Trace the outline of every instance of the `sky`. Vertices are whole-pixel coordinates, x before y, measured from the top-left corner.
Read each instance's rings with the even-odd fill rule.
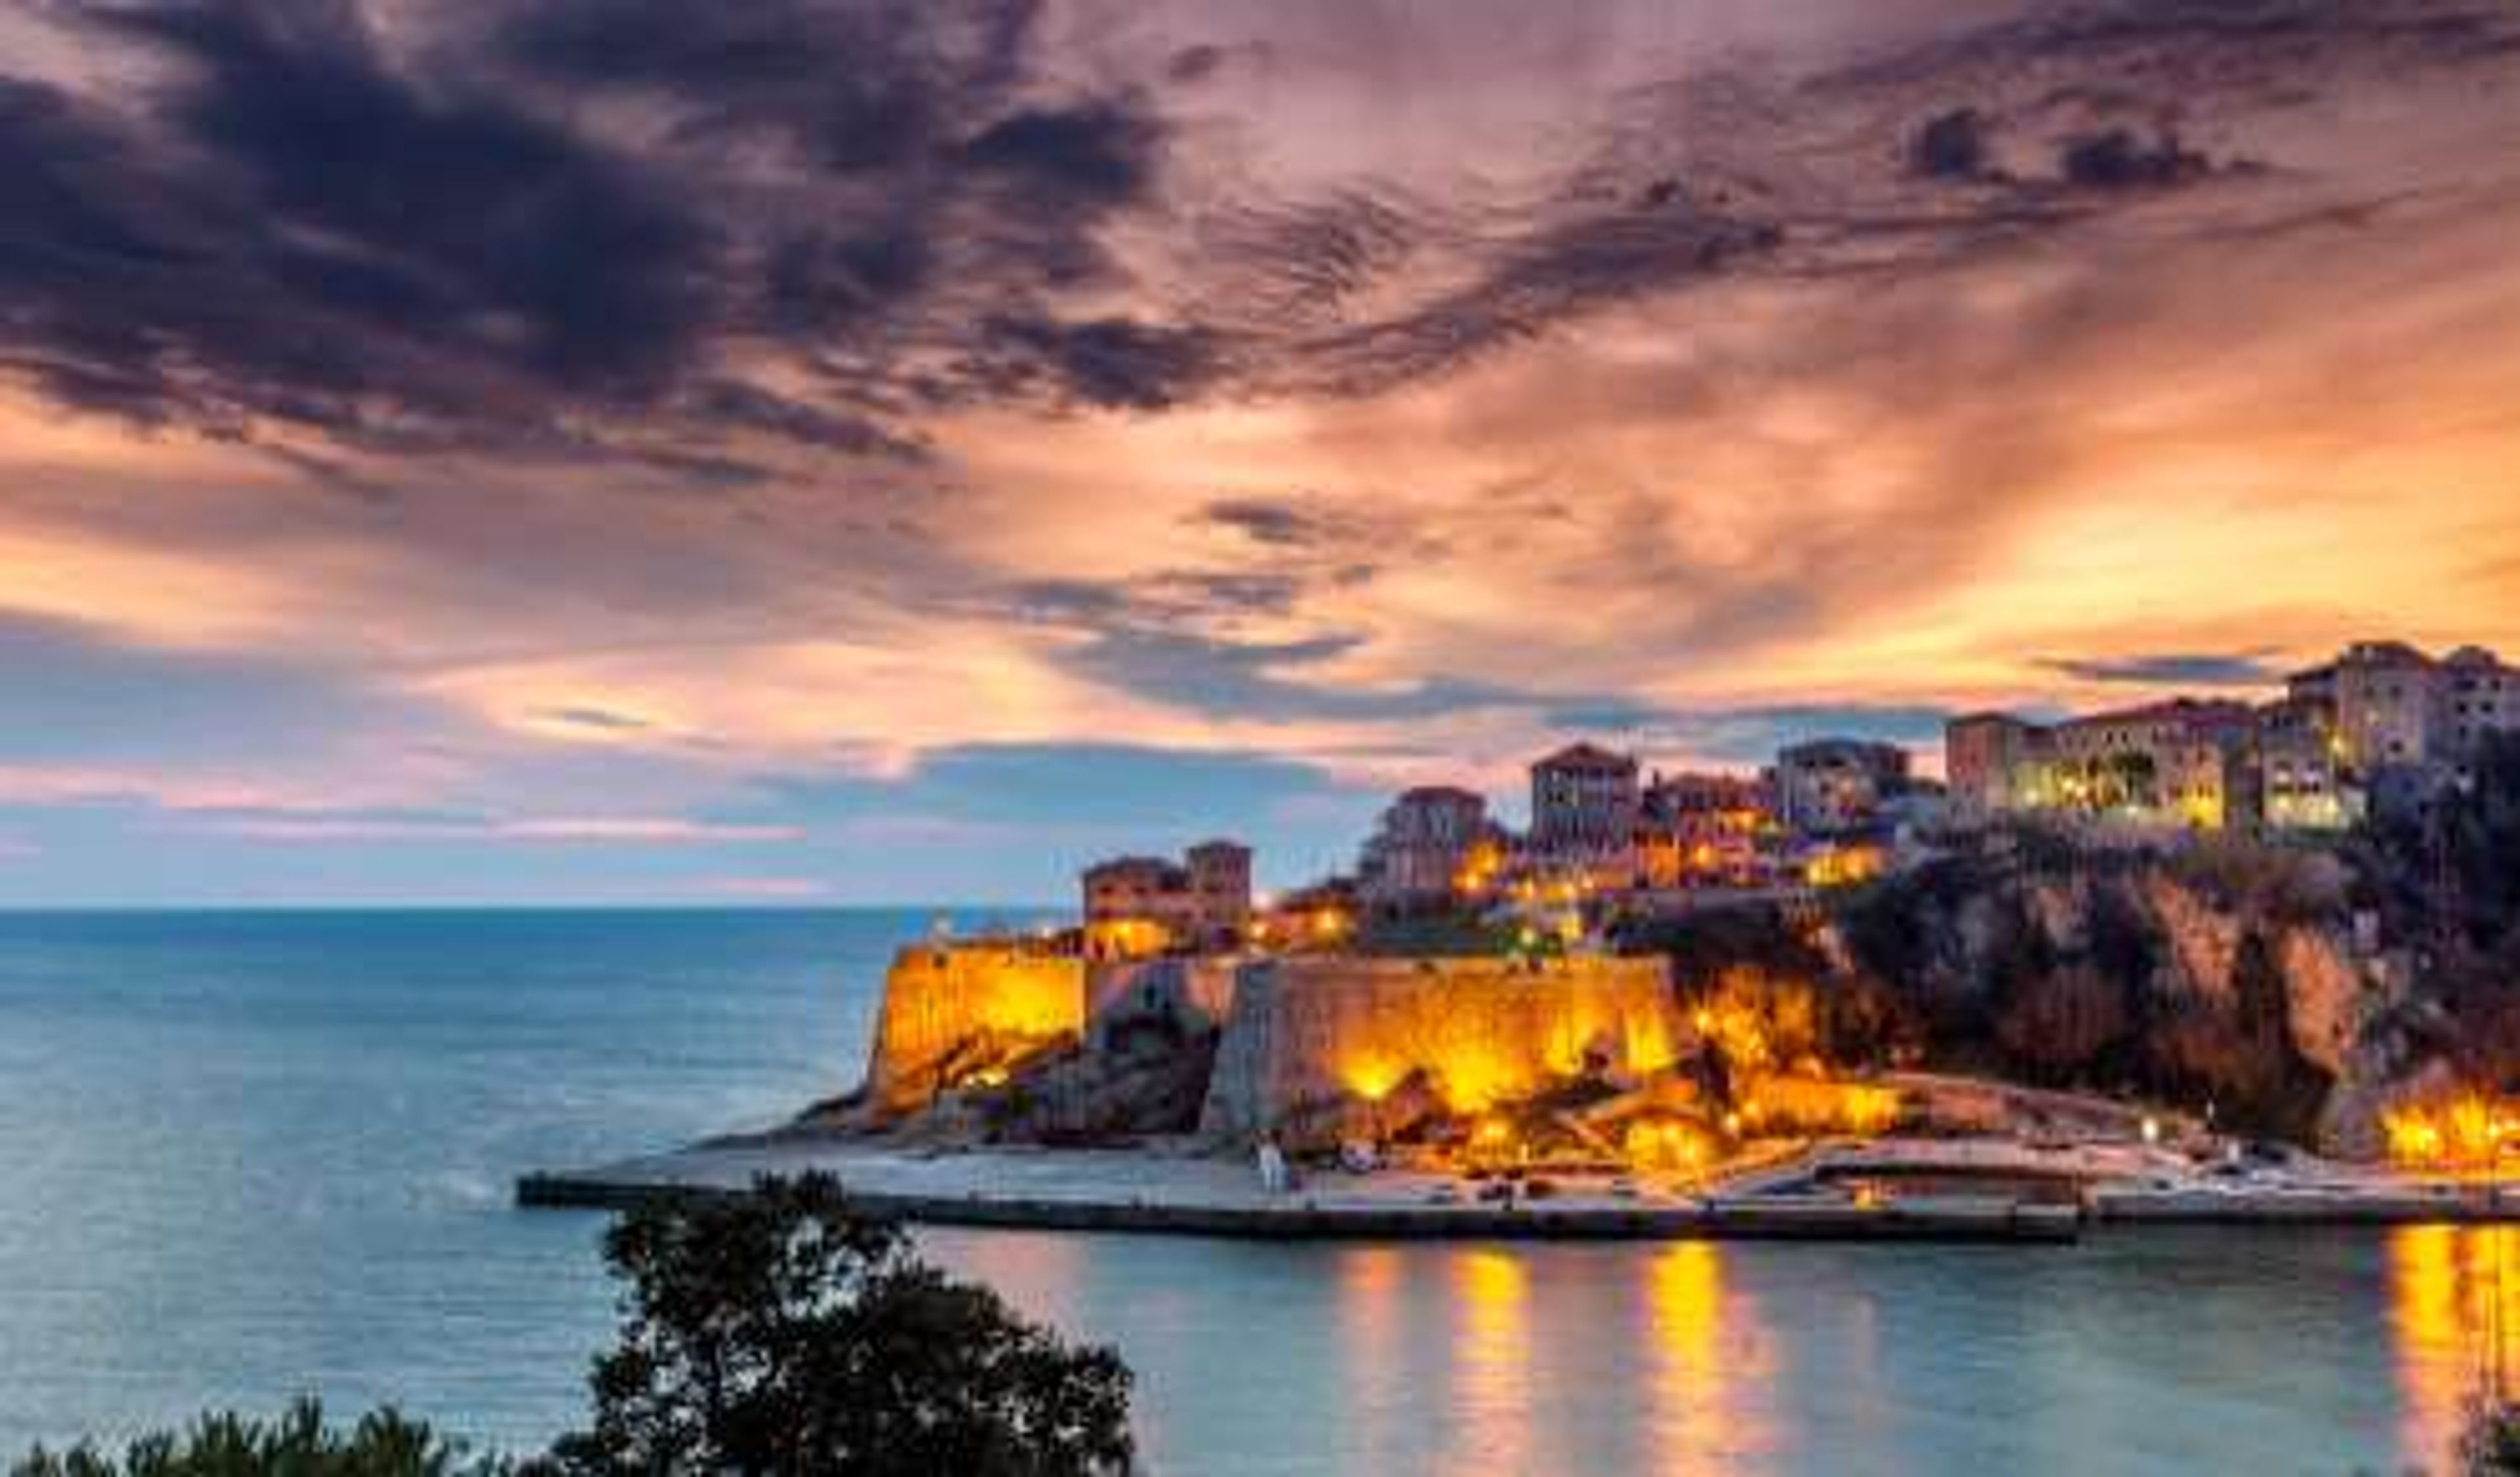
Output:
[[[2520,645],[2520,7],[2484,0],[1707,0],[1697,4],[912,0],[0,0],[0,904],[1023,902],[1065,899],[1085,859],[1237,834],[1278,886],[1340,865],[1395,787],[1462,780],[1516,812],[1525,761],[1579,736],[1679,765],[1754,766],[1782,741],[1845,732],[1937,749],[1944,715],[1996,705],[2044,714],[2187,692],[2250,696],[2352,638]]]

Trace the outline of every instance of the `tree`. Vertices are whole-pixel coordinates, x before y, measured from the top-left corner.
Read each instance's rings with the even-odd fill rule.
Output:
[[[553,1455],[572,1477],[646,1477],[703,1472],[764,1477],[885,1477],[951,1472],[982,1477],[1049,1477],[1130,1471],[1135,1453],[1126,1418],[1130,1374],[1108,1348],[1073,1348],[1015,1315],[988,1288],[951,1280],[914,1256],[900,1227],[853,1214],[833,1177],[814,1174],[792,1180],[761,1179],[750,1196],[655,1204],[629,1212],[607,1236],[606,1260],[629,1284],[619,1348],[596,1363],[592,1429],[562,1438]]]
[[[13,1477],[500,1477],[515,1470],[503,1462],[466,1459],[460,1445],[438,1437],[427,1424],[407,1419],[389,1408],[369,1413],[345,1434],[327,1426],[318,1402],[303,1399],[277,1420],[266,1422],[228,1412],[202,1415],[182,1436],[160,1433],[133,1440],[118,1457],[83,1445],[60,1455],[38,1449],[12,1468]]]

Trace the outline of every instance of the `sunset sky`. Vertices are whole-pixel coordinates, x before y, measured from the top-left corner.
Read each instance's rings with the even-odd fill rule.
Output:
[[[1575,735],[1676,764],[1754,765],[1781,740],[1841,731],[1935,747],[1948,711],[2119,704],[2181,689],[2244,694],[2358,636],[2520,649],[2520,6],[2480,0],[1720,3],[816,4],[806,0],[287,0],[266,4],[0,0],[0,902],[1058,900],[1089,856],[1240,833],[1279,885],[1342,862],[1392,787],[1458,777],[1517,808],[1521,762]]]

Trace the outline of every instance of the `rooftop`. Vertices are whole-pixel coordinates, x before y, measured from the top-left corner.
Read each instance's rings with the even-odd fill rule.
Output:
[[[1638,766],[1634,758],[1613,753],[1590,742],[1579,741],[1543,758],[1531,766],[1536,770],[1578,770],[1634,772]]]

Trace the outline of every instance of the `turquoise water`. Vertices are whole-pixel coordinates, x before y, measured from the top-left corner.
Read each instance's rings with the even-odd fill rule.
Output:
[[[510,1210],[508,1183],[522,1169],[588,1162],[773,1120],[855,1078],[890,946],[927,927],[928,913],[825,912],[0,915],[0,1450],[176,1418],[207,1403],[269,1407],[307,1389],[345,1408],[387,1400],[512,1450],[543,1442],[581,1408],[583,1368],[612,1326],[595,1217]],[[935,1254],[1081,1335],[1116,1342],[1141,1376],[1140,1425],[1157,1471],[1189,1473],[1477,1472],[2393,1471],[2443,1459],[2490,1315],[2498,1245],[2481,1232],[2117,1234],[2069,1249],[1773,1246],[1282,1247],[1187,1240],[930,1232]]]

